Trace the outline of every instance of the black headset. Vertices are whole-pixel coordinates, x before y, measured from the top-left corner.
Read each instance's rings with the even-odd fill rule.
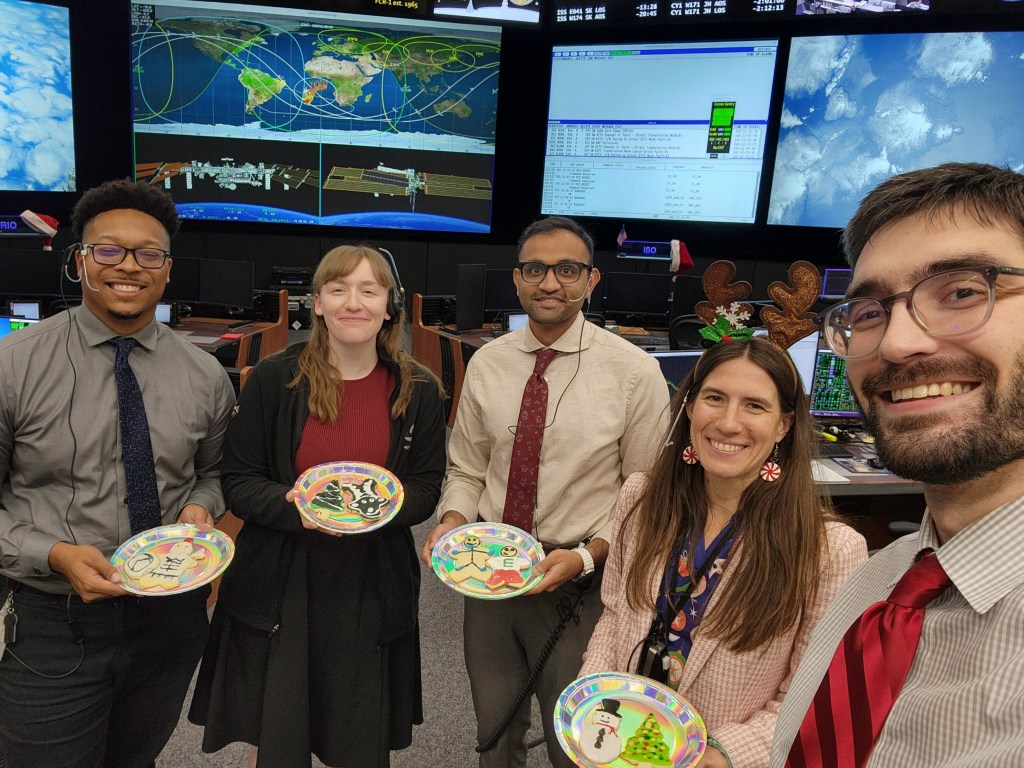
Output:
[[[387,301],[386,312],[390,319],[384,322],[389,325],[398,323],[405,305],[406,297],[404,288],[402,285],[396,263],[390,251],[382,247],[374,247],[388,262],[392,273],[394,285],[389,292]]]

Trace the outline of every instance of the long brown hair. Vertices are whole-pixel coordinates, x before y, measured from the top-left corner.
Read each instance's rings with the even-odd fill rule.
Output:
[[[320,422],[335,423],[338,417],[338,393],[342,383],[338,370],[330,361],[329,332],[323,317],[313,314],[309,339],[298,359],[299,375],[288,385],[295,388],[304,378],[309,384],[308,408],[311,414]],[[404,414],[411,399],[414,382],[434,382],[443,397],[443,389],[440,382],[434,374],[420,366],[403,350],[404,334],[404,311],[398,316],[386,321],[378,333],[376,343],[378,355],[393,361],[399,366],[399,391],[390,411],[393,419]],[[365,260],[370,264],[375,280],[390,293],[395,289],[395,280],[389,264],[377,249],[367,246],[340,245],[328,251],[321,260],[313,276],[311,291],[317,296],[327,283],[348,276]]]
[[[791,429],[778,444],[782,476],[773,484],[756,479],[742,494],[735,520],[735,534],[742,547],[742,556],[727,566],[731,574],[714,611],[702,619],[701,632],[721,639],[734,652],[758,649],[793,626],[816,591],[819,574],[820,548],[825,536],[825,521],[831,514],[830,504],[816,493],[810,470],[814,444],[809,408],[800,378],[788,355],[761,338],[744,341],[721,342],[704,353],[673,399],[673,411],[679,415],[668,439],[672,441],[656,459],[643,492],[625,519],[637,556],[627,565],[626,586],[627,601],[634,610],[654,609],[650,585],[661,576],[675,547],[687,536],[690,554],[706,526],[709,503],[703,467],[684,463],[680,454],[689,441],[690,423],[684,404],[698,396],[709,374],[726,361],[743,358],[755,364],[768,374],[777,389],[782,413],[793,417]],[[618,546],[625,548],[624,536]]]

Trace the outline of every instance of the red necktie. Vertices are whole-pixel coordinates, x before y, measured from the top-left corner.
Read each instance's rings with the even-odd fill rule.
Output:
[[[527,381],[523,394],[514,442],[502,521],[530,533],[533,528],[533,512],[536,501],[540,457],[547,411],[548,389],[543,373],[558,352],[551,349],[545,348],[536,351],[536,363],[532,374]]]
[[[952,582],[931,550],[923,550],[919,558],[898,582],[886,601],[872,604],[848,630],[836,651],[792,746],[786,764],[787,768],[861,768],[866,762],[909,672],[919,641],[926,606],[950,586]]]

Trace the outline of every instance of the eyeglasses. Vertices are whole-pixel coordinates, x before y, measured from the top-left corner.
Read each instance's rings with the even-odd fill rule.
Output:
[[[835,354],[846,359],[860,358],[873,353],[878,349],[887,329],[892,306],[897,300],[906,299],[908,313],[922,329],[933,336],[950,337],[968,334],[982,327],[990,318],[996,298],[995,283],[1000,275],[1024,276],[1024,269],[999,266],[949,270],[924,278],[908,290],[882,298],[858,298],[843,302],[824,311],[819,317],[826,343]]]
[[[171,254],[167,251],[161,249],[149,247],[137,248],[127,248],[114,244],[97,243],[93,244],[83,244],[82,248],[90,250],[95,261],[99,264],[110,266],[115,266],[121,264],[129,252],[133,255],[136,262],[140,267],[148,269],[158,269],[164,266],[166,260]]]
[[[537,284],[543,282],[549,270],[554,272],[556,280],[563,285],[569,285],[578,281],[583,270],[587,270],[588,274],[593,268],[592,266],[572,261],[566,261],[553,264],[548,264],[538,261],[528,261],[517,264],[522,278],[526,283]]]

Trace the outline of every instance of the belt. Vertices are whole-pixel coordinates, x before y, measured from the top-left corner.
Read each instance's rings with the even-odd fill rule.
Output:
[[[18,593],[56,600],[66,600],[69,594],[56,593],[50,592],[36,588],[21,582],[8,578],[8,586],[11,592]]]

